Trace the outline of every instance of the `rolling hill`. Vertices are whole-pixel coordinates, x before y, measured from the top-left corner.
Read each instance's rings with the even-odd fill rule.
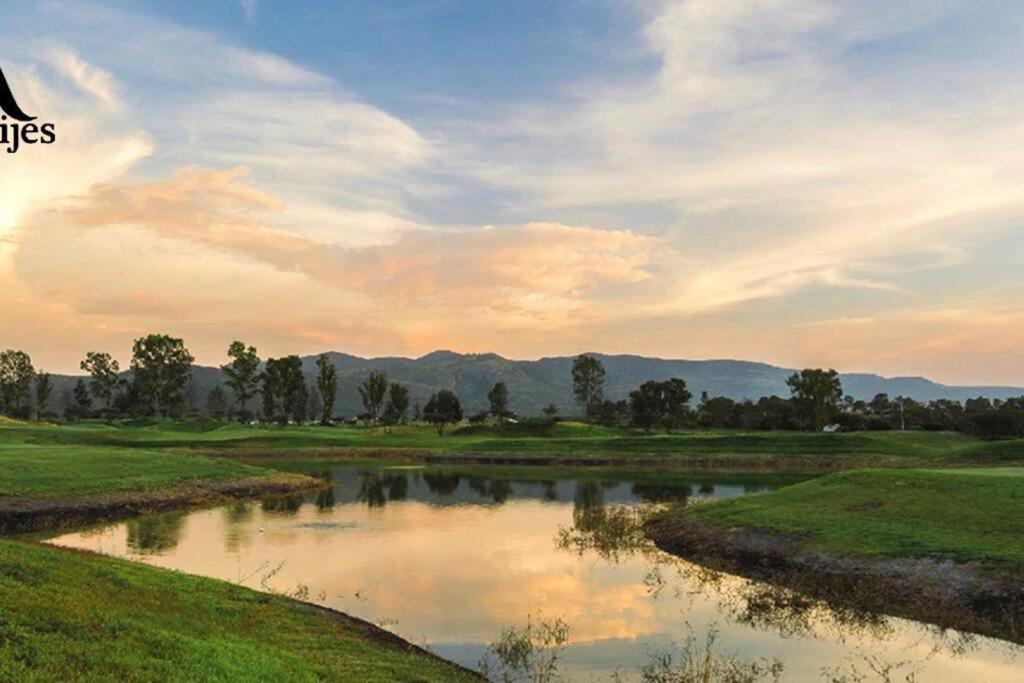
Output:
[[[423,404],[432,392],[442,388],[454,390],[461,398],[468,414],[487,407],[486,393],[496,381],[508,383],[511,408],[519,414],[537,414],[543,406],[554,402],[565,415],[577,412],[572,397],[570,371],[573,357],[552,357],[529,361],[510,360],[494,354],[461,354],[448,351],[436,351],[418,358],[390,357],[364,358],[337,352],[327,354],[338,370],[339,381],[338,414],[350,416],[362,412],[357,387],[371,370],[382,369],[393,380],[409,385],[412,402]],[[757,398],[774,394],[789,396],[785,380],[794,370],[757,362],[730,360],[670,360],[632,355],[593,354],[600,358],[607,371],[605,396],[612,399],[626,398],[628,392],[646,380],[683,377],[696,397],[703,391],[736,399]],[[960,401],[979,396],[998,398],[1024,395],[1024,388],[942,385],[920,377],[887,377],[864,373],[844,373],[841,377],[845,392],[857,398],[869,399],[878,393],[887,393],[893,397],[900,395],[922,401],[946,398]],[[195,366],[192,400],[201,408],[210,389],[223,380],[219,368]],[[75,377],[58,376],[53,405],[59,406],[61,393],[73,384]],[[303,360],[305,372],[312,378],[315,373],[315,356],[305,356]]]

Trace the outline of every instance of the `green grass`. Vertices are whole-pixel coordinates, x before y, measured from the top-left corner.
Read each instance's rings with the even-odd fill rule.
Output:
[[[227,583],[190,576],[125,561],[18,542],[0,541],[0,680],[35,681],[77,680],[164,681],[286,680],[291,681],[448,681],[473,680],[469,675],[433,658],[370,638],[355,629],[319,614],[302,610],[286,600]]]
[[[165,451],[119,448],[107,446],[11,444],[0,442],[0,498],[53,498],[130,491],[142,491],[169,488],[201,480],[237,479],[274,474],[269,470],[232,460]]]
[[[1024,440],[985,443],[959,434],[940,432],[867,432],[840,434],[785,432],[708,432],[652,433],[563,422],[547,427],[529,424],[500,427],[467,427],[440,436],[426,425],[391,428],[289,426],[253,427],[221,422],[144,420],[114,424],[88,423],[60,426],[12,424],[0,426],[0,442],[36,445],[117,446],[137,448],[197,449],[222,454],[243,452],[269,454],[297,450],[320,449],[368,450],[378,449],[419,451],[455,455],[520,455],[570,457],[619,457],[729,459],[768,464],[779,463],[864,466],[930,466],[1024,463]]]
[[[1008,566],[1019,572],[1024,570],[1024,469],[1001,468],[992,470],[867,470],[836,473],[767,493],[697,506],[675,514],[689,515],[728,528],[752,528],[799,535],[802,550],[852,556],[897,557],[927,557],[960,561],[980,560]]]

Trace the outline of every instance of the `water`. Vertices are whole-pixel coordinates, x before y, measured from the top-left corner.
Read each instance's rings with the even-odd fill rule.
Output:
[[[841,613],[730,575],[711,576],[700,568],[655,550],[616,523],[617,515],[649,503],[728,497],[768,490],[787,482],[777,475],[627,473],[595,476],[591,473],[524,473],[426,468],[318,467],[317,474],[332,481],[332,488],[313,494],[239,503],[218,508],[155,515],[62,535],[49,541],[58,545],[87,549],[263,589],[293,593],[378,624],[449,659],[474,667],[505,626],[558,617],[571,627],[560,670],[574,680],[634,679],[654,653],[676,650],[692,636],[702,648],[707,632],[716,629],[715,651],[748,659],[777,658],[784,664],[784,680],[872,680],[1019,681],[1024,673],[1023,647],[874,614]]]

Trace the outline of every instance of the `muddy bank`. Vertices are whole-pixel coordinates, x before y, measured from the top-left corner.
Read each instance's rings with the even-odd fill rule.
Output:
[[[48,499],[0,499],[0,535],[45,530],[53,530],[92,523],[117,520],[145,513],[163,511],[184,507],[215,504],[237,499],[266,495],[283,494],[316,489],[323,483],[306,475],[274,474],[240,479],[186,482],[179,486],[145,491],[132,491]]]
[[[923,558],[864,559],[808,553],[801,550],[799,537],[750,529],[725,528],[677,511],[669,511],[646,521],[644,531],[660,549],[704,566],[791,589],[834,605],[861,610],[868,610],[1024,644],[1024,577],[1018,569],[977,562],[959,563]]]
[[[701,457],[630,455],[625,456],[583,455],[570,456],[536,454],[532,455],[467,453],[463,454],[441,453],[413,449],[345,447],[339,448],[261,449],[242,448],[225,450],[209,449],[188,449],[193,454],[255,461],[300,459],[307,460],[374,460],[408,462],[429,465],[490,465],[515,466],[669,468],[673,469],[765,471],[778,471],[798,473],[826,473],[848,469],[886,466],[871,457],[839,458],[832,456],[793,456],[782,458],[747,456],[726,456]],[[909,467],[915,463],[901,463],[898,467]]]

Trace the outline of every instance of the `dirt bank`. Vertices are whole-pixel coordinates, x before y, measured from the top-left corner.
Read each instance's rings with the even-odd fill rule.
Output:
[[[474,453],[457,454],[398,448],[332,447],[327,448],[271,449],[256,448],[208,449],[190,449],[186,452],[202,455],[247,460],[284,460],[293,459],[335,461],[350,459],[412,462],[428,465],[472,465],[661,468],[703,470],[776,471],[799,473],[826,473],[834,471],[880,465],[870,457],[840,458],[821,456],[791,456],[782,458],[736,455],[724,455],[709,457],[579,455],[575,456],[551,455],[482,454]]]
[[[145,491],[133,491],[57,498],[11,499],[0,498],[0,535],[62,528],[129,517],[140,514],[191,506],[215,504],[231,500],[264,495],[283,494],[311,490],[321,486],[322,482],[310,477],[290,474],[274,474],[238,479],[187,482],[179,486]]]
[[[839,606],[869,610],[1021,643],[1024,639],[1024,576],[1006,567],[978,562],[956,563],[925,558],[885,558],[873,559],[812,554],[799,551],[799,537],[750,529],[725,528],[677,511],[669,511],[645,522],[644,530],[660,549],[701,565],[785,587]]]

